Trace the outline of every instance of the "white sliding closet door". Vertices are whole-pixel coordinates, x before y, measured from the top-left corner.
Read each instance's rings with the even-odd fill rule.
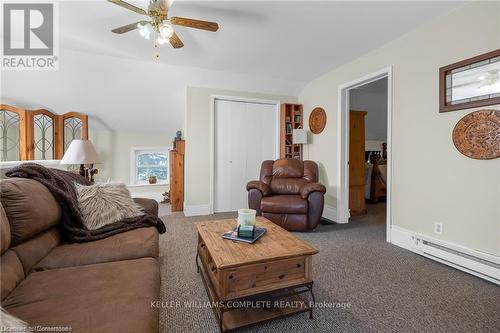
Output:
[[[223,100],[215,99],[215,118],[215,179],[214,212],[221,212],[234,211],[240,208],[248,207],[246,185],[248,181],[259,179],[260,167],[263,160],[277,158],[277,116],[276,105]]]

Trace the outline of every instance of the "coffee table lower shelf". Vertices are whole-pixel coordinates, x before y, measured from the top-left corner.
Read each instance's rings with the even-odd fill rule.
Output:
[[[240,328],[254,325],[271,320],[302,313],[309,312],[309,319],[313,318],[312,308],[302,294],[309,293],[314,304],[315,300],[312,288],[313,286],[312,282],[275,290],[246,297],[222,301],[218,297],[207,274],[203,260],[201,265],[198,264],[198,254],[196,260],[197,270],[200,274],[210,302],[213,304],[212,309],[217,320],[220,332],[228,332]],[[240,304],[253,304],[246,302],[251,302],[259,306],[249,307],[239,307]]]

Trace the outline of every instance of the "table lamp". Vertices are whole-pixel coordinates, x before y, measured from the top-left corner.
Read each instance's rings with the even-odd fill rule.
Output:
[[[293,144],[307,144],[307,130],[305,129],[293,129],[293,130],[292,136]]]
[[[293,129],[292,136],[292,140],[293,144],[298,144],[303,145],[307,144],[307,130],[305,129]]]
[[[91,141],[89,140],[76,140],[76,139],[71,142],[64,155],[60,163],[61,164],[80,164],[80,175],[84,177],[91,182],[93,182],[93,176],[99,171],[93,168],[93,164],[99,163],[99,158],[97,153]],[[88,164],[88,167],[84,166]]]

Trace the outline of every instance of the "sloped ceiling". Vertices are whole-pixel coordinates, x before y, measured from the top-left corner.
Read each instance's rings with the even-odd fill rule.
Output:
[[[2,101],[26,107],[44,107],[59,113],[77,111],[89,114],[102,126],[114,130],[161,131],[173,131],[182,125],[185,102],[185,86],[197,86],[297,96],[306,83],[324,73],[365,53],[462,4],[458,2],[344,2],[280,1],[205,1],[197,2],[176,0],[171,8],[170,14],[219,22],[220,28],[216,33],[176,27],[176,31],[185,44],[183,49],[173,49],[168,44],[155,49],[153,41],[143,40],[136,31],[117,36],[109,31],[113,28],[143,19],[140,15],[104,1],[64,1],[60,3],[60,67],[58,71],[35,72],[25,71],[2,72]],[[135,5],[146,9],[148,1],[131,1]]]

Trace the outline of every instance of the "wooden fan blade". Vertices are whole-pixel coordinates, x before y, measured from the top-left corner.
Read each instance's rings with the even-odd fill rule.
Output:
[[[175,32],[174,32],[172,36],[170,37],[169,41],[171,45],[175,48],[182,48],[184,45],[182,41],[180,39]]]
[[[117,5],[135,12],[144,15],[148,15],[148,13],[144,10],[140,8],[128,3],[121,0],[107,0],[107,1]]]
[[[180,17],[171,17],[170,20],[171,24],[176,25],[205,30],[212,31],[214,32],[218,30],[219,27],[217,23],[186,18]]]
[[[144,21],[140,21],[138,22],[137,22],[122,26],[111,30],[113,33],[122,34],[133,30],[138,28],[138,24],[146,24],[150,22]]]

